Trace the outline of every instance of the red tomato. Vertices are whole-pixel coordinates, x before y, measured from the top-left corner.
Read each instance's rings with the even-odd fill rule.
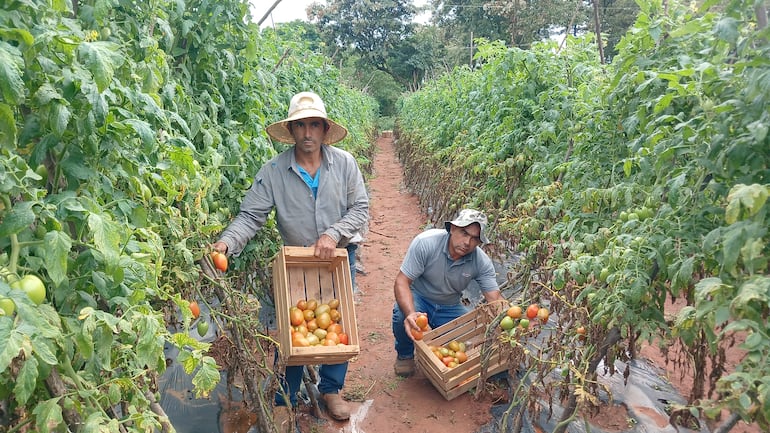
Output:
[[[216,251],[211,252],[211,257],[215,267],[219,270],[223,272],[227,270],[228,265],[228,261],[226,255]]]
[[[200,309],[196,301],[192,301],[189,303],[189,307],[191,311],[193,318],[197,319],[200,315]]]
[[[412,329],[411,332],[412,336],[414,340],[422,340],[423,336],[423,332],[419,330],[416,330]]]
[[[349,338],[347,334],[340,332],[339,334],[338,332],[339,342],[340,343],[345,345],[349,344]]]
[[[526,311],[526,315],[528,319],[533,319],[537,316],[539,308],[538,304],[534,303],[530,305],[529,305]]]

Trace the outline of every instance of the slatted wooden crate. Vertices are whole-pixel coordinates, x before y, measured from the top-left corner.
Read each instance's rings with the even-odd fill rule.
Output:
[[[360,346],[354,307],[353,292],[348,255],[345,249],[338,248],[330,260],[322,260],[313,256],[313,247],[293,247],[285,246],[272,262],[273,286],[276,309],[279,349],[282,360],[288,365],[338,364],[357,356],[360,352]],[[339,299],[340,324],[350,340],[348,345],[328,346],[293,347],[291,343],[291,327],[289,315],[289,309],[302,299],[315,299],[323,304],[333,299]]]
[[[438,391],[443,395],[446,400],[452,400],[478,384],[483,370],[486,379],[508,368],[507,357],[502,356],[499,342],[495,340],[497,335],[492,335],[485,346],[485,329],[508,305],[507,301],[499,301],[488,304],[483,304],[462,316],[424,334],[423,339],[415,342],[416,354],[415,358],[418,366]],[[430,346],[442,347],[454,340],[466,343],[467,361],[453,368],[449,368],[434,355]],[[482,346],[485,350],[482,355]]]

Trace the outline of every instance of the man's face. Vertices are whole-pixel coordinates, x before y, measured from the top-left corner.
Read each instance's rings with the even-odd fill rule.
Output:
[[[464,227],[460,227],[452,225],[450,227],[449,252],[451,256],[455,259],[466,255],[473,251],[476,247],[482,244],[480,237],[480,226],[477,222]]]
[[[298,150],[304,152],[310,153],[317,152],[325,139],[327,128],[324,118],[316,117],[302,119],[291,122],[291,132]]]

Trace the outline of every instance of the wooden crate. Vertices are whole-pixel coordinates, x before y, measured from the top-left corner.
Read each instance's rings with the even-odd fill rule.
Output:
[[[339,248],[335,251],[334,257],[328,260],[322,260],[314,257],[312,247],[282,247],[282,249],[273,261],[273,285],[278,333],[279,350],[282,360],[289,365],[340,364],[360,354],[360,346],[355,313],[350,269],[347,250]],[[341,315],[340,323],[349,339],[348,345],[331,346],[293,347],[291,343],[291,326],[289,318],[289,309],[301,299],[315,299],[322,303],[337,298],[340,303],[338,309]]]
[[[489,304],[483,304],[462,316],[424,334],[423,339],[415,342],[416,354],[415,358],[418,366],[438,391],[443,395],[446,400],[451,400],[479,384],[483,367],[484,379],[508,369],[507,358],[502,355],[496,332],[484,345],[486,328],[508,305],[507,301],[497,301]],[[454,340],[465,342],[468,347],[466,353],[468,357],[467,361],[453,368],[446,367],[431,351],[430,346],[443,346]],[[482,346],[484,350],[484,362],[482,362]]]

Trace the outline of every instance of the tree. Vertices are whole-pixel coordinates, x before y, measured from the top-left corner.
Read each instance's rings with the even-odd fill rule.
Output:
[[[399,79],[388,68],[388,58],[392,50],[412,34],[413,28],[412,20],[416,11],[410,0],[331,0],[325,5],[314,3],[309,8],[310,21],[318,24],[320,32],[330,50],[334,50],[333,56],[340,51],[360,56],[360,60]]]

